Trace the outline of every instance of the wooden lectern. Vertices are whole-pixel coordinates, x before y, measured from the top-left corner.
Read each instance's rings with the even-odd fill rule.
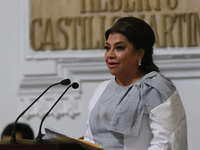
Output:
[[[86,149],[79,145],[75,143],[68,143],[62,140],[44,140],[44,143],[38,144],[34,143],[37,141],[35,140],[18,140],[16,141],[20,144],[6,144],[10,141],[0,141],[0,150],[86,150]]]

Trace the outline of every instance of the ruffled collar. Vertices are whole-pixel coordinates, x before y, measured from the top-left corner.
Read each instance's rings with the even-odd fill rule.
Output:
[[[161,104],[167,100],[171,96],[175,90],[175,86],[169,80],[165,78],[160,74],[156,72],[152,72],[147,74],[136,82],[126,87],[120,86],[116,83],[114,79],[111,80],[96,104],[95,107],[99,107],[99,111],[96,113],[97,108],[93,108],[92,116],[91,120],[95,121],[95,114],[101,118],[96,122],[96,128],[98,128],[98,121],[100,121],[107,130],[119,133],[126,135],[135,136],[139,136],[141,125],[143,115],[146,109],[150,111],[155,107]],[[91,125],[92,133],[95,130]],[[115,90],[120,91],[117,93],[113,92]],[[116,95],[111,95],[111,93],[115,93]],[[122,91],[118,90],[122,88]]]

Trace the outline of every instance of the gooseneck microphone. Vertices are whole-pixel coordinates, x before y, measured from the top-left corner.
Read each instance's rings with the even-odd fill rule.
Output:
[[[62,81],[51,85],[41,94],[37,97],[38,98],[34,100],[23,112],[19,115],[15,121],[15,122],[12,129],[11,138],[9,143],[6,144],[18,144],[16,141],[16,126],[17,122],[22,115],[36,102],[39,100],[42,95],[43,95],[52,87],[59,84],[64,85],[69,85],[71,83],[70,79],[66,79],[62,80]]]
[[[47,117],[50,112],[60,100],[63,96],[68,90],[71,86],[73,89],[77,89],[79,86],[79,84],[75,82],[74,82],[69,86],[68,87],[62,94],[54,104],[44,116],[42,119],[41,123],[40,124],[38,135],[36,139],[37,139],[37,142],[35,143],[43,143],[41,130],[44,119]]]

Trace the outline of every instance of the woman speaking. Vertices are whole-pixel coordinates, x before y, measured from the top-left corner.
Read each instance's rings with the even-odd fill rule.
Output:
[[[88,127],[83,140],[94,143],[102,147],[106,150],[187,150],[187,131],[185,111],[176,88],[172,82],[159,73],[159,69],[154,63],[152,57],[155,38],[153,31],[149,25],[140,19],[133,17],[125,17],[120,19],[109,29],[105,33],[106,40],[105,47],[105,61],[111,73],[114,77],[107,81],[102,82],[96,89],[92,98],[89,104],[89,114],[87,123]]]

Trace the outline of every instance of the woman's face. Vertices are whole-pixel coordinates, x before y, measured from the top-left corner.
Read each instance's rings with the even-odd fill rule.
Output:
[[[139,59],[141,59],[143,55],[140,50],[138,50],[136,51],[133,46],[124,35],[117,33],[112,33],[114,34],[110,34],[106,42],[105,50],[106,49],[105,55],[105,59],[107,66],[109,69],[112,75],[116,76],[118,78],[125,79],[127,78],[128,79],[135,76],[135,74],[138,75],[140,71],[138,61],[139,63]]]

